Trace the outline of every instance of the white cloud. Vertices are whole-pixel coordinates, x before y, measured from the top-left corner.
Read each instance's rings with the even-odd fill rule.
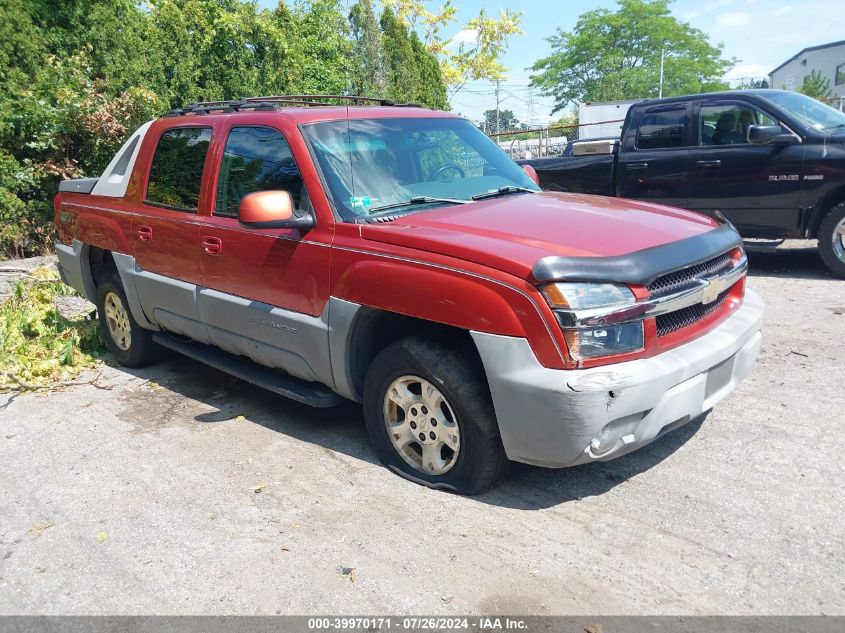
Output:
[[[726,73],[723,77],[726,81],[737,80],[745,78],[759,78],[766,77],[770,69],[769,67],[761,64],[753,63],[749,63],[747,64],[739,64]]]
[[[478,31],[474,29],[464,29],[455,34],[451,39],[446,46],[448,48],[455,48],[463,44],[474,44],[478,38]]]
[[[748,12],[738,11],[733,11],[717,15],[715,19],[718,25],[724,27],[737,27],[749,24],[751,20],[752,14]]]
[[[733,4],[734,0],[713,0],[709,2],[702,2],[694,9],[681,16],[682,21],[690,21],[711,13],[716,10]]]
[[[784,16],[788,14],[792,11],[792,7],[789,5],[784,5],[773,11],[772,15],[776,17]]]

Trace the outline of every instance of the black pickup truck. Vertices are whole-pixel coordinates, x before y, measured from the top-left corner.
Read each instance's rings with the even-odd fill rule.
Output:
[[[799,93],[777,90],[739,90],[644,101],[634,104],[627,113],[619,142],[593,145],[606,148],[595,154],[574,156],[517,161],[535,167],[543,189],[614,196],[662,203],[728,218],[745,238],[818,238],[820,254],[830,270],[845,278],[845,114]]]

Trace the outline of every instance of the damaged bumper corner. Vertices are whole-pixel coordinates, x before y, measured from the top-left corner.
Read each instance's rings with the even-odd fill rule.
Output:
[[[537,360],[525,339],[472,332],[484,364],[505,449],[510,459],[545,467],[562,467],[612,459],[647,444],[663,434],[703,414],[728,395],[751,370],[760,348],[764,305],[760,296],[749,289],[740,308],[706,335],[657,356],[589,369],[561,370],[545,368]]]

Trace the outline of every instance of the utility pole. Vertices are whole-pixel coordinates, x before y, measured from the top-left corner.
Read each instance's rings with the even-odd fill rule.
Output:
[[[536,117],[534,97],[533,90],[533,86],[529,86],[528,91],[527,111],[528,119],[528,126],[534,126]]]
[[[496,101],[496,117],[495,130],[497,134],[500,132],[500,81],[498,78],[496,81],[495,95]]]
[[[659,93],[658,97],[662,98],[663,93],[664,71],[664,65],[665,47],[661,48],[660,66],[659,89]]]

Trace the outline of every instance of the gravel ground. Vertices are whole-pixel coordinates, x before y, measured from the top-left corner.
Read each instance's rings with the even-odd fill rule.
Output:
[[[461,613],[580,614],[845,614],[845,490],[843,486],[845,350],[845,281],[831,278],[806,242],[772,254],[752,254],[750,286],[763,294],[768,304],[762,354],[750,378],[704,420],[691,423],[648,447],[613,462],[553,471],[518,465],[504,484],[482,497],[464,498],[424,489],[392,475],[374,461],[357,405],[319,412],[242,384],[186,358],[141,371],[104,367],[99,383],[61,392],[0,396],[0,614]]]
[[[53,264],[56,260],[56,256],[41,256],[24,259],[14,260],[4,260],[0,261],[0,301],[4,300],[13,292],[15,284],[21,275],[42,267]]]

